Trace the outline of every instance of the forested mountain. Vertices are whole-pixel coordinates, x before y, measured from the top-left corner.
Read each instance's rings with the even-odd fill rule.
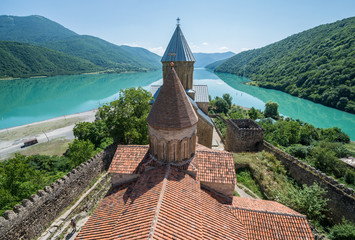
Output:
[[[39,43],[53,41],[64,38],[79,35],[74,32],[70,30],[55,22],[41,16],[36,15],[23,17],[0,15],[0,40],[4,40],[21,42],[28,43]]]
[[[43,43],[40,45],[63,52],[75,56],[88,60],[97,65],[102,67],[126,70],[148,70],[160,68],[159,56],[146,50],[147,52],[142,59],[139,54],[135,54],[141,50],[137,50],[133,47],[130,48],[118,46],[96,37],[84,35],[79,35],[52,42]]]
[[[205,66],[205,68],[209,69],[213,69],[212,70],[216,68],[223,63],[229,59],[221,59],[223,60],[219,60],[215,62],[209,64]]]
[[[139,47],[134,47],[123,45],[120,46],[120,47],[129,52],[133,54],[138,58],[139,58],[141,62],[143,62],[147,64],[154,64],[155,67],[161,68],[161,62],[160,64],[161,56],[158,55],[147,50],[147,49]],[[152,61],[153,59],[153,63]]]
[[[46,48],[23,43],[4,41],[0,41],[0,78],[6,78],[10,77],[14,78],[19,77],[42,76],[46,76],[66,74],[73,74],[103,70],[101,68],[88,61]]]
[[[243,52],[229,59],[217,67],[214,71],[233,73],[238,75],[247,77],[252,80],[251,84],[267,88],[271,88],[287,92],[293,95],[332,107],[350,112],[355,113],[355,17],[351,17],[334,23],[322,25],[300,33],[291,36],[285,39],[262,48]]]
[[[157,69],[160,67],[160,57],[157,55],[145,49],[125,46],[118,46],[96,37],[83,35],[79,35],[57,23],[43,17],[39,16],[18,17],[12,16],[0,16],[0,40],[8,40],[28,43],[53,49],[67,54],[85,59],[93,63],[98,66],[105,68],[106,70],[118,72],[125,71],[141,71]]]
[[[193,53],[194,56],[196,61],[194,65],[194,67],[201,68],[205,67],[210,64],[220,60],[224,60],[229,58],[235,55],[235,53],[228,51],[230,52],[218,53]]]

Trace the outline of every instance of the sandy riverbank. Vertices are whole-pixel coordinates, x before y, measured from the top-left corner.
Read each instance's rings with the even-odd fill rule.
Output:
[[[4,159],[14,154],[14,153],[28,150],[29,148],[33,149],[43,147],[44,144],[55,145],[57,140],[71,140],[75,138],[72,131],[76,123],[86,121],[91,122],[95,120],[95,116],[97,109],[90,111],[68,115],[67,115],[29,124],[0,130],[0,159]],[[38,144],[22,149],[21,146],[23,146],[23,142],[32,138],[37,138]],[[68,141],[64,142],[67,143]]]

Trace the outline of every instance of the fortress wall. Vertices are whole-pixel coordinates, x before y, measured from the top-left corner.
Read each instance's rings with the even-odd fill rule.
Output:
[[[343,217],[347,219],[355,222],[355,193],[353,189],[345,187],[345,185],[340,183],[331,177],[328,176],[322,172],[308,165],[302,161],[294,157],[275,147],[268,142],[264,141],[264,150],[272,153],[279,159],[289,172],[292,177],[299,183],[304,184],[311,185],[315,182],[327,191],[327,193],[325,197],[329,199],[328,206],[329,209],[328,216],[331,217],[334,223],[340,223]]]
[[[232,119],[227,121],[226,122],[227,126],[226,133],[226,143],[225,148],[227,151],[238,152],[253,152],[262,151],[263,147],[264,130],[260,127],[253,121],[249,119]]]
[[[59,214],[72,203],[72,201],[82,194],[82,193],[99,174],[108,169],[108,168],[118,145],[112,144],[103,151],[99,153],[67,174],[50,185],[45,187],[44,190],[40,190],[35,194],[31,195],[30,199],[24,199],[21,204],[16,205],[13,210],[9,210],[5,212],[4,217],[0,217],[0,240],[19,239],[30,239],[34,238],[44,231]]]

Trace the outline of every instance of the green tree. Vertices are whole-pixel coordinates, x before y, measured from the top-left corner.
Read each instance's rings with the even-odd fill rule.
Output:
[[[89,141],[91,140],[82,140],[74,139],[74,141],[73,142],[69,144],[69,146],[68,150],[66,154],[69,159],[71,167],[73,168],[88,160],[89,158],[93,156],[95,152],[94,153],[95,148],[94,144]]]
[[[229,106],[227,102],[228,101],[226,101],[222,98],[218,98],[216,97],[215,105],[216,107],[216,112],[218,113],[222,113],[227,114],[228,110],[229,110]]]
[[[152,97],[150,93],[142,88],[130,88],[120,91],[119,95],[119,99],[108,104],[106,104],[99,108],[98,115],[105,124],[110,135],[113,139],[123,144],[148,144],[148,127],[146,119],[151,108],[149,101]]]
[[[108,130],[106,125],[104,121],[102,120],[97,120],[91,123],[89,122],[81,122],[76,124],[73,130],[74,135],[77,139],[82,140],[89,140],[94,144],[96,148],[100,148],[101,144],[104,142],[110,142],[109,138],[110,138]]]
[[[230,94],[226,93],[222,95],[222,97],[228,104],[229,108],[231,108],[232,104],[232,96],[231,98]]]
[[[332,240],[354,240],[355,238],[355,225],[353,222],[347,221],[347,220],[343,218],[342,223],[338,224],[333,226],[330,230],[329,238]]]
[[[345,169],[341,161],[336,157],[335,152],[328,148],[323,145],[322,145],[315,147],[311,152],[311,160],[314,166],[315,167],[328,174],[333,174],[338,178],[344,176],[345,172]]]
[[[304,214],[315,223],[322,221],[325,217],[324,213],[327,205],[328,199],[324,198],[326,191],[315,183],[310,186],[303,184],[302,188],[289,186],[286,192],[287,195],[280,193],[278,197],[280,202],[292,208],[299,212]]]
[[[248,115],[250,119],[256,120],[258,117],[258,111],[253,107],[248,111]]]
[[[320,139],[319,138],[318,132],[317,132],[315,127],[306,123],[300,128],[300,132],[299,135],[300,139],[299,140],[301,144],[306,145],[310,145],[312,141]]]
[[[339,142],[348,143],[350,142],[350,138],[348,135],[341,131],[341,129],[337,127],[333,127],[333,128],[322,129],[321,132],[321,140],[323,140],[331,142]]]
[[[265,117],[270,117],[274,119],[278,119],[279,115],[278,108],[279,107],[278,103],[270,101],[268,101],[267,103],[266,101],[264,113]]]

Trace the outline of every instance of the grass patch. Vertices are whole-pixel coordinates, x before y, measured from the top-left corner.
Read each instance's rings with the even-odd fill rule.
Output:
[[[294,184],[294,182],[290,180],[285,169],[284,168],[274,155],[273,155],[264,151],[263,152],[253,153],[234,153],[234,160],[236,165],[242,166],[241,172],[245,168],[249,169],[250,177],[247,172],[243,172],[241,176],[237,176],[237,180],[242,183],[251,190],[254,191],[255,187],[251,184],[252,180],[258,185],[261,192],[264,198],[272,200],[277,200],[277,193],[281,192],[286,191],[287,187]],[[255,189],[255,193],[259,195]],[[246,180],[246,183],[241,182]],[[235,171],[238,172],[238,169]]]
[[[31,155],[35,155],[37,154],[50,156],[55,155],[59,156],[63,155],[68,148],[69,144],[74,140],[70,140],[62,138],[57,138],[44,143],[39,143],[25,148],[20,150],[18,153],[28,156]],[[11,158],[12,156],[8,157]],[[13,155],[14,156],[15,152]]]
[[[41,134],[44,132],[42,131],[47,132],[57,129],[72,125],[73,124],[82,121],[86,119],[85,117],[73,117],[75,118],[62,119],[31,125],[30,125],[4,131],[0,133],[0,140],[4,141],[8,141],[20,139],[31,136],[35,136],[36,135]]]
[[[253,178],[252,174],[248,168],[240,168],[236,170],[237,181],[241,183],[248,188],[254,193],[260,197],[261,198],[265,198],[262,193],[258,184],[254,178]],[[249,192],[246,188],[244,191],[248,191],[247,193],[248,194],[252,196],[253,196],[253,194],[248,193]]]
[[[348,151],[349,151],[351,156],[355,157],[355,143],[354,141],[350,141],[350,143],[344,144],[344,145]]]
[[[235,196],[240,197],[239,193],[235,190],[234,191],[233,196]]]

